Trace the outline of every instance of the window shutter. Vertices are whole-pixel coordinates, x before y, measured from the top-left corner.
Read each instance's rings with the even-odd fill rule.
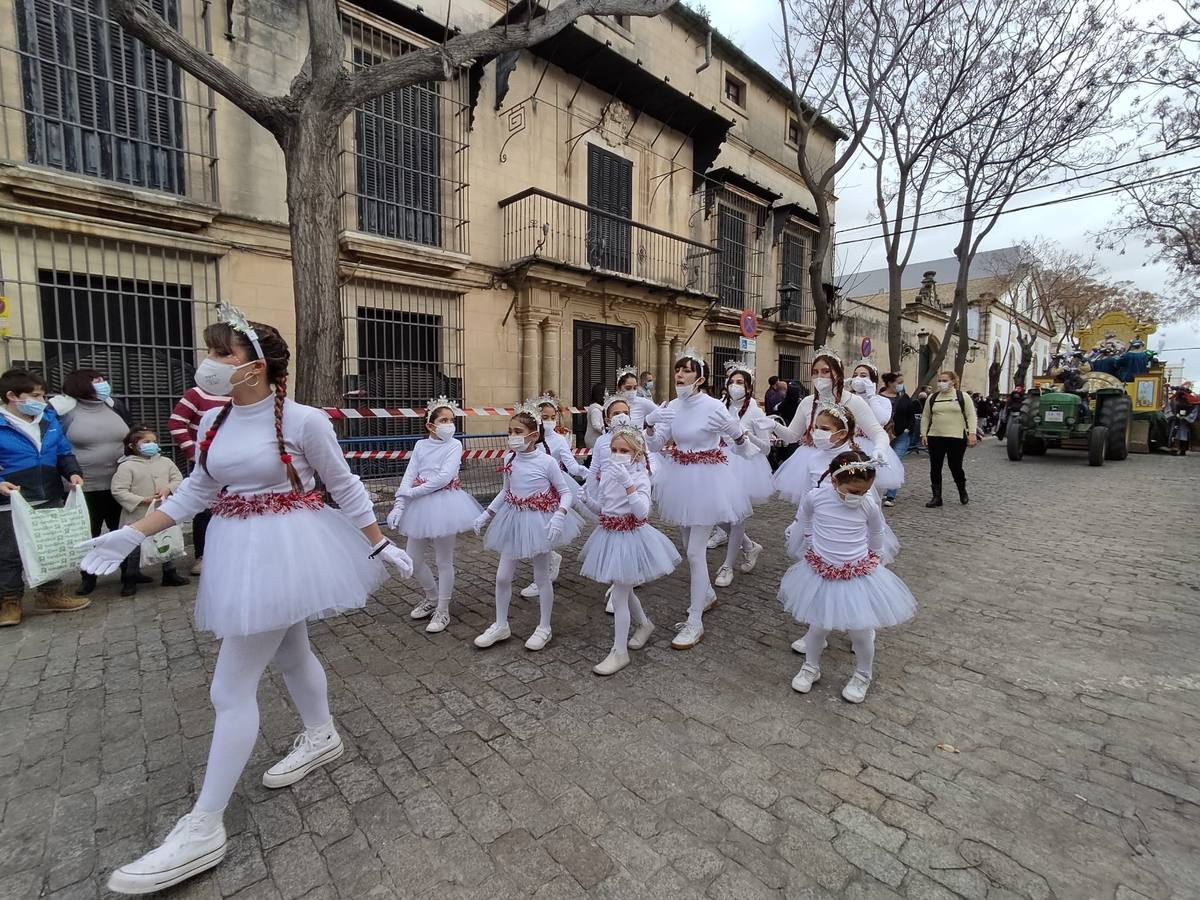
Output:
[[[723,204],[719,207],[718,222],[718,244],[720,252],[720,276],[718,289],[723,306],[740,309],[744,307],[746,298],[747,222],[745,213]]]

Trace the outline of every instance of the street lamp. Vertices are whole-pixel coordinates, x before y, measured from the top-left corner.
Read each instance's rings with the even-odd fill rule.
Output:
[[[779,286],[777,293],[780,301],[779,305],[768,308],[763,311],[760,318],[766,319],[776,314],[785,313],[802,297],[802,288],[794,283],[788,282]]]

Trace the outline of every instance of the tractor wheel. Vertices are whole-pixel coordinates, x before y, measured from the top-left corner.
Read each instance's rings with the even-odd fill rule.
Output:
[[[1021,461],[1023,453],[1023,427],[1019,421],[1010,421],[1007,426],[1006,434],[1007,450],[1008,458],[1012,461]]]
[[[1019,418],[1023,430],[1027,431],[1031,430],[1034,424],[1034,417],[1038,410],[1040,405],[1039,397],[1027,397],[1023,402],[1019,412]]]
[[[1132,400],[1126,395],[1106,398],[1106,402],[1102,403],[1097,413],[1097,422],[1108,429],[1106,452],[1106,460],[1125,460],[1128,455],[1128,431],[1132,410]]]
[[[1107,446],[1108,430],[1104,425],[1096,425],[1090,431],[1088,437],[1088,465],[1094,467],[1103,465]]]
[[[1024,448],[1024,453],[1031,456],[1044,456],[1047,451],[1047,445],[1045,440],[1041,438],[1035,437],[1028,440]]]

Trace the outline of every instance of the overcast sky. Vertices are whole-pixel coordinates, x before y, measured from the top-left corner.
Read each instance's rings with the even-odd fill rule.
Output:
[[[1110,196],[1068,202],[1041,209],[1004,214],[981,249],[995,249],[1039,236],[1057,241],[1073,251],[1097,254],[1112,280],[1128,280],[1145,289],[1163,291],[1170,275],[1166,268],[1151,261],[1152,254],[1138,242],[1129,243],[1123,255],[1095,249],[1094,234],[1112,220],[1118,208],[1118,197]],[[778,71],[780,16],[777,0],[704,0],[718,29],[772,71]],[[844,172],[836,187],[838,196],[837,223],[843,241],[879,234],[877,230],[845,231],[868,222],[874,207],[874,173],[851,167]],[[1200,320],[1164,326],[1150,339],[1152,349],[1167,348],[1161,358],[1170,363],[1185,361],[1187,378],[1200,381],[1200,351],[1169,352],[1176,348],[1200,348]],[[915,263],[952,256],[958,230],[956,226],[925,230],[919,235],[912,259]],[[880,241],[845,244],[839,254],[839,263],[846,268],[866,271],[887,265]],[[1069,193],[1078,193],[1105,185],[1102,178],[1082,180],[1058,190],[1048,189],[1026,193],[1010,205],[1025,205]],[[1170,7],[1162,0],[1129,0],[1129,9],[1141,18]],[[1171,169],[1200,164],[1200,154],[1186,154],[1164,161]],[[938,273],[938,281],[949,281],[953,274]]]

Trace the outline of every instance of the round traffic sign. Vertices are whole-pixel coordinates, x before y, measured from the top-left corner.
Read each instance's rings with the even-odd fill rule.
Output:
[[[873,347],[872,340],[868,337],[862,338],[861,347],[862,358],[869,358]]]
[[[757,315],[752,310],[744,310],[740,316],[740,327],[741,333],[745,338],[750,339],[754,338],[757,334],[759,322]]]

